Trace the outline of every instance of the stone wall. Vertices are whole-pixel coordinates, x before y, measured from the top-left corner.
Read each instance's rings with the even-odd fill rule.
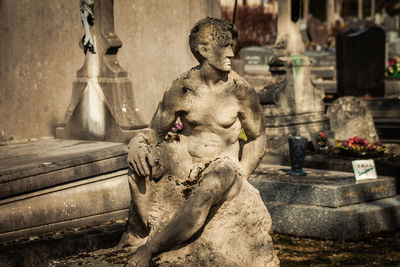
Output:
[[[83,65],[84,56],[78,44],[83,34],[79,10],[79,0],[54,0],[0,0],[0,142],[54,136],[56,123],[62,120],[70,100],[73,82],[76,76],[76,71]],[[128,72],[135,94],[135,105],[149,122],[164,91],[177,76],[197,63],[191,54],[187,42],[190,29],[196,21],[205,16],[220,16],[220,2],[216,0],[119,0],[114,2],[115,28],[117,34],[124,44],[117,55],[121,65]]]

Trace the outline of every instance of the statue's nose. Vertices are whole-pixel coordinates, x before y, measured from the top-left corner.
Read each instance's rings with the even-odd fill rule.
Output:
[[[232,58],[230,57],[234,57],[234,53],[232,47],[233,46],[228,46],[227,49],[227,57]]]

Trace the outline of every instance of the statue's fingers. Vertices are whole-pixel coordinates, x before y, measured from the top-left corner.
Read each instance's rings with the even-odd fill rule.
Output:
[[[151,167],[154,167],[155,162],[154,161],[153,157],[150,153],[148,154],[147,155],[148,162]]]
[[[141,157],[140,159],[140,163],[145,175],[148,176],[150,174],[148,166],[146,161],[146,157]]]
[[[145,176],[145,173],[142,166],[141,161],[139,158],[140,157],[135,157],[135,160],[134,161],[138,170],[138,175],[143,176]]]
[[[128,161],[128,163],[131,168],[132,169],[133,169],[136,174],[140,174],[138,171],[138,169],[134,161]]]

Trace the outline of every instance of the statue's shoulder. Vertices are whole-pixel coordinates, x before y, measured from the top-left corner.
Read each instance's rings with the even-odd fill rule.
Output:
[[[174,81],[171,87],[170,86],[170,90],[178,91],[182,91],[193,90],[195,87],[196,80],[197,82],[199,78],[199,66],[197,66],[192,68],[188,71],[182,74],[176,79]]]
[[[242,77],[234,71],[232,69],[229,74],[229,82],[233,92],[239,99],[242,99],[252,95],[256,93],[252,86]]]

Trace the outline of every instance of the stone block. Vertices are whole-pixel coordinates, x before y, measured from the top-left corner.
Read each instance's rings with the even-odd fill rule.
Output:
[[[130,195],[127,177],[127,169],[75,182],[40,190],[35,192],[11,198],[0,200],[0,240],[6,240],[19,237],[40,234],[62,229],[70,229],[87,225],[94,225],[103,223],[115,219],[125,219],[128,213],[128,209],[130,201]]]
[[[376,179],[365,180],[356,182],[353,173],[312,169],[306,169],[307,176],[303,177],[288,176],[287,172],[291,168],[275,165],[270,165],[262,164],[251,177],[251,183],[260,190],[261,196],[264,202],[279,202],[291,204],[300,204],[321,206],[334,208],[374,200],[391,197],[396,195],[396,185],[395,178],[391,177],[380,177]]]
[[[27,143],[0,147],[0,199],[39,190],[57,185],[79,180],[126,168],[127,149],[127,145],[119,143],[95,142],[72,140],[66,140],[53,139],[37,142]]]
[[[326,115],[329,119],[330,126],[330,130],[334,132],[334,140],[343,141],[355,136],[367,139],[370,144],[379,140],[371,113],[367,105],[356,97],[347,96],[336,99],[329,107]]]
[[[400,228],[400,196],[396,195],[396,185],[393,177],[380,177],[375,180],[367,180],[360,182],[356,182],[352,173],[346,172],[327,171],[312,169],[306,169],[308,176],[304,177],[290,177],[284,172],[290,168],[281,166],[261,164],[249,181],[260,191],[261,196],[271,215],[273,223],[272,228],[273,232],[320,238],[337,239],[349,239],[356,238],[369,233],[394,230]]]
[[[314,205],[292,204],[273,202],[265,202],[266,205],[271,215],[273,223],[272,228],[273,232],[320,238],[337,239],[354,239],[366,234],[387,231],[395,230],[400,228],[400,196],[393,197],[335,208],[323,207]]]

